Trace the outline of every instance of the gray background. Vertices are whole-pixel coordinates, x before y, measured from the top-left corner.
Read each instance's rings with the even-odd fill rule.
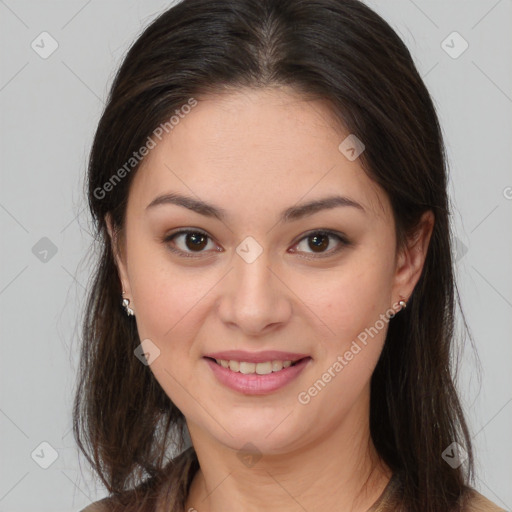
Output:
[[[70,428],[71,406],[78,352],[78,326],[91,267],[91,228],[83,192],[85,166],[90,145],[110,83],[128,45],[156,15],[171,4],[163,1],[124,1],[104,0],[56,1],[0,0],[0,91],[1,125],[0,239],[2,244],[0,274],[1,355],[0,433],[0,512],[57,511],[77,510],[107,493],[92,479],[84,458],[79,459]],[[477,359],[470,346],[463,351],[459,382],[477,453],[478,490],[506,509],[512,508],[512,449],[510,438],[512,419],[512,346],[510,334],[512,327],[512,174],[510,169],[512,140],[511,112],[512,108],[512,0],[375,1],[367,2],[386,18],[405,40],[435,100],[446,137],[451,168],[450,187],[457,238],[458,279],[464,310],[474,335],[482,370],[481,382],[477,377]],[[44,60],[31,46],[32,40],[42,48],[40,33],[46,31],[59,43],[56,51]],[[470,46],[459,56],[464,41],[450,34],[456,30]],[[39,466],[52,463],[52,454],[59,456],[46,470]],[[49,39],[45,39],[44,52],[51,48]]]

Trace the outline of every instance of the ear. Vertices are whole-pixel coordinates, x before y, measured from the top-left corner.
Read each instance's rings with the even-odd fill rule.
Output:
[[[119,236],[119,232],[115,228],[110,213],[105,214],[105,220],[110,239],[112,251],[114,256],[116,266],[118,270],[118,273],[122,288],[127,298],[131,298],[131,291],[125,261],[125,255],[124,240]]]
[[[420,277],[426,257],[435,221],[435,217],[432,211],[429,210],[422,215],[418,226],[414,233],[407,238],[405,246],[398,253],[394,280],[393,293],[393,302],[396,303],[402,298],[407,302],[415,287]]]

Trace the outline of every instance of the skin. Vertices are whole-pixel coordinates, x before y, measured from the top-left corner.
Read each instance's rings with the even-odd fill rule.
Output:
[[[193,480],[185,511],[194,507],[198,512],[332,510],[366,511],[378,498],[392,474],[376,453],[369,434],[370,379],[385,341],[387,323],[320,392],[304,405],[298,401],[298,394],[309,389],[362,332],[401,299],[408,299],[420,277],[434,221],[432,212],[426,212],[415,236],[397,253],[393,215],[387,195],[363,172],[359,159],[350,162],[337,148],[348,133],[339,125],[324,102],[305,99],[287,88],[237,90],[205,97],[152,149],[135,176],[130,189],[124,235],[119,239],[107,218],[123,288],[131,302],[141,340],[150,339],[161,353],[149,366],[166,393],[184,414],[201,467]],[[231,348],[250,351],[281,350],[308,354],[313,358],[297,378],[278,391],[254,397],[228,389],[217,380],[202,355]],[[277,222],[283,209],[337,193],[358,202],[364,209],[347,206],[325,209],[286,224]],[[227,212],[224,222],[171,203],[145,209],[155,197],[172,191],[211,203]],[[343,233],[351,243],[345,246],[332,236],[328,246],[316,253],[308,232],[321,229]],[[183,235],[171,241],[162,241],[179,228],[200,229],[210,237],[200,253]],[[247,236],[252,236],[264,251],[253,263],[247,263],[235,250]],[[246,466],[237,455],[246,442],[255,446],[261,456],[254,465]],[[199,257],[189,258],[170,252],[170,246]]]

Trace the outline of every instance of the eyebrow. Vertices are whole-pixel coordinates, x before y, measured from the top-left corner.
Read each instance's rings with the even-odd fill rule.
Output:
[[[331,209],[337,207],[353,207],[365,213],[365,209],[361,204],[347,197],[338,195],[331,196],[290,207],[281,212],[279,222],[285,223],[295,221],[323,210]],[[146,211],[157,206],[171,204],[181,206],[207,217],[212,217],[224,222],[228,216],[227,211],[201,200],[175,193],[169,193],[155,197],[146,207]]]

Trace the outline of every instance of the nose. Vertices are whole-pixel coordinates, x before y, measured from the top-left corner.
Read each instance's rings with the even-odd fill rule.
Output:
[[[234,268],[226,277],[217,311],[222,321],[229,326],[238,328],[246,335],[260,335],[280,328],[288,322],[292,313],[291,293],[274,271],[270,267],[264,251],[256,260],[250,263],[236,255],[234,259]]]

